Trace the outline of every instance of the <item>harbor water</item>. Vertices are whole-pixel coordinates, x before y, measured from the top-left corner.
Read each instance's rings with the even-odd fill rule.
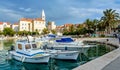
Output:
[[[87,52],[86,54],[80,53],[78,58],[77,61],[66,60],[62,60],[50,59],[49,63],[47,64],[38,64],[24,63],[14,60],[6,60],[7,56],[6,55],[8,54],[6,54],[8,50],[9,50],[11,45],[15,44],[15,41],[13,40],[3,40],[5,41],[0,41],[0,70],[70,70],[89,61],[99,57],[117,48],[108,45],[102,44],[95,44],[94,47],[90,47]]]

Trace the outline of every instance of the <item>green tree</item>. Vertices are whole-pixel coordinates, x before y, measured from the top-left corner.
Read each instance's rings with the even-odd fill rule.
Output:
[[[15,34],[14,30],[11,28],[7,28],[9,27],[5,28],[4,28],[3,33],[6,37],[6,35],[13,36]]]
[[[86,27],[89,31],[91,29],[91,25],[92,23],[90,19],[86,19],[86,21],[84,22],[86,26]]]
[[[101,17],[101,25],[106,28],[104,29],[107,29],[107,32],[110,32],[112,27],[113,26],[117,23],[115,22],[119,20],[119,13],[116,12],[116,10],[109,9],[105,9],[107,10],[103,11],[104,16]]]
[[[42,32],[42,34],[48,34],[49,32],[47,28],[44,28]]]
[[[18,31],[17,34],[21,36],[23,36],[23,34],[24,36],[23,31]]]
[[[93,25],[93,30],[95,31],[97,28],[99,21],[100,20],[95,19],[92,21]]]
[[[70,26],[69,30],[70,32],[74,32],[74,26],[72,26],[74,25]]]
[[[4,32],[0,31],[0,35],[4,34],[2,33]]]
[[[55,30],[51,30],[52,33],[55,34],[56,34],[56,31]]]
[[[39,32],[38,29],[35,30],[37,36],[38,34],[39,36]]]
[[[89,34],[93,33],[94,29],[93,30],[94,25],[93,21],[89,19],[85,19],[87,20],[84,22],[86,26],[87,31]]]
[[[52,22],[48,21],[47,25],[51,25],[51,23]]]

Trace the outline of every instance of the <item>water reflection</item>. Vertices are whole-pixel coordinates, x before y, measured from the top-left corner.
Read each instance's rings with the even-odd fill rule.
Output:
[[[3,50],[3,41],[0,41],[0,50]]]
[[[4,50],[6,50],[10,49],[11,44],[12,45],[15,45],[15,40],[13,39],[9,39],[11,40],[4,40],[3,42]]]
[[[77,63],[77,60],[76,62],[74,61],[70,61],[58,60],[50,59],[50,62],[47,64],[38,64],[24,63],[20,62],[16,60],[12,60],[7,63],[11,66],[10,67],[9,70],[69,70],[81,64]]]
[[[50,64],[37,64],[27,63],[23,63],[16,60],[11,60],[13,61],[9,61],[10,67],[10,69],[8,70],[57,70],[59,69],[55,69],[54,65],[49,63]]]

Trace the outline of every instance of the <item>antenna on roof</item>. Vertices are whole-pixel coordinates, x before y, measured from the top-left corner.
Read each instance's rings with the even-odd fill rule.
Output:
[[[28,36],[27,35],[28,43],[30,43]]]

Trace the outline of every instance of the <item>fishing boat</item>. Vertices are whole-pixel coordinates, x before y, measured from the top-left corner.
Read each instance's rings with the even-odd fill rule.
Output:
[[[51,54],[51,58],[57,59],[68,60],[77,60],[79,53],[78,51],[67,51],[63,50],[65,51],[61,50],[51,50],[47,49],[46,51],[50,54]]]
[[[90,48],[88,47],[92,47],[90,45],[86,45],[81,41],[77,42],[79,41],[75,41],[70,37],[62,37],[56,40],[52,43],[47,44],[47,46],[49,49],[52,48],[58,50],[63,50],[76,51],[85,52]]]
[[[22,62],[35,63],[48,63],[49,62],[50,54],[44,52],[44,50],[38,49],[35,48],[37,47],[36,44],[34,42],[22,41],[17,41],[16,43],[15,50],[13,49],[9,51],[9,56],[13,57],[12,58]]]

